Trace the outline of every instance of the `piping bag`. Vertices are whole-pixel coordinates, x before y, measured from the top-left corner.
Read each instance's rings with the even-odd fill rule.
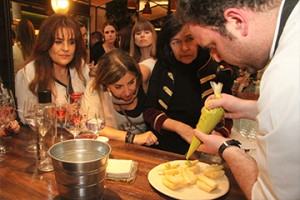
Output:
[[[220,121],[223,117],[225,112],[223,108],[221,107],[214,108],[209,110],[204,106],[201,111],[201,115],[198,122],[195,128],[206,134],[210,134],[211,132]],[[193,153],[197,150],[201,143],[201,141],[197,138],[199,137],[194,136],[191,143],[187,153],[186,154],[186,159],[188,160]],[[210,82],[212,88],[216,97],[216,99],[220,99],[221,97],[221,93],[223,85],[224,84],[220,83]]]

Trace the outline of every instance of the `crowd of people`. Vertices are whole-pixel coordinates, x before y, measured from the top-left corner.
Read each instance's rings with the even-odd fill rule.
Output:
[[[21,32],[17,34],[18,41],[17,45],[22,46],[22,64],[18,64],[21,68],[17,69],[15,77],[17,112],[21,122],[26,125],[22,112],[24,103],[28,97],[37,98],[38,90],[52,90],[52,102],[69,102],[71,92],[83,92],[80,109],[82,115],[92,112],[103,117],[107,124],[98,134],[112,139],[172,152],[184,155],[187,151],[192,139],[195,135],[203,142],[197,150],[209,154],[219,154],[228,164],[247,199],[299,199],[300,171],[299,101],[300,97],[299,90],[299,43],[299,4],[297,0],[233,1],[179,0],[176,13],[169,15],[164,22],[160,31],[156,32],[151,22],[144,19],[137,19],[133,25],[126,29],[126,35],[119,36],[118,27],[109,20],[103,26],[102,32],[95,31],[90,36],[90,45],[87,45],[87,28],[67,14],[55,14],[47,18],[42,24],[36,37],[30,37],[30,44],[22,42]],[[256,134],[257,150],[256,161],[241,149],[236,141],[230,138],[233,120],[242,118],[257,120],[258,130]],[[242,73],[247,68],[256,74],[260,69],[264,71],[260,84],[260,94],[258,100],[245,100],[232,95],[233,84],[236,80],[247,84],[247,76],[238,78],[238,72]],[[222,106],[226,111],[224,117],[208,136],[195,129],[204,106],[209,109]],[[217,100],[210,85],[210,81],[223,83],[222,98]],[[21,20],[18,30],[25,29],[25,23],[32,33],[32,27],[28,21]]]

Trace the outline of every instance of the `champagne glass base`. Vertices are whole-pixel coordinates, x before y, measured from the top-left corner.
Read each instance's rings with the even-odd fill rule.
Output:
[[[53,171],[54,168],[53,167],[51,163],[51,158],[46,158],[45,160],[41,161],[39,161],[38,169],[43,172],[48,172]]]
[[[6,159],[6,156],[3,154],[1,154],[0,157],[0,163]]]
[[[4,145],[0,145],[0,155],[2,155],[10,151],[12,148],[11,146]]]
[[[37,152],[37,148],[36,144],[33,144],[29,145],[27,148],[26,146],[26,151],[32,153],[36,153]]]
[[[47,172],[53,171],[53,167],[51,166],[42,166],[44,167],[40,166],[39,167],[38,169],[40,170],[38,171]]]
[[[77,139],[96,139],[98,137],[97,134],[96,134],[89,132],[83,132],[79,134],[78,134],[76,138]]]

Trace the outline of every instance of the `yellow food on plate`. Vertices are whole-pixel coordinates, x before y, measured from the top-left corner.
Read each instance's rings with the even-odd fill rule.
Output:
[[[223,177],[225,175],[225,171],[223,170],[217,170],[219,171],[204,172],[203,173],[204,175],[208,177],[213,179],[217,179]]]
[[[172,169],[177,168],[181,165],[178,163],[166,163],[165,165],[165,169]]]
[[[209,186],[205,183],[201,181],[197,181],[196,184],[196,185],[199,189],[204,190],[204,191],[209,193],[216,189],[217,188],[213,188]]]
[[[187,161],[181,164],[177,163],[166,163],[163,168],[159,170],[163,174],[160,174],[164,176],[162,182],[166,187],[172,190],[177,190],[182,188],[191,186],[195,185],[198,188],[206,192],[210,192],[219,187],[215,179],[224,176],[225,173],[222,165],[212,164],[214,165],[209,165],[201,170],[198,159],[192,161]]]
[[[223,169],[223,165],[213,164],[211,165],[210,165],[204,168],[203,171],[204,172],[209,172],[221,170]]]
[[[213,179],[209,178],[204,175],[200,175],[202,174],[198,175],[198,180],[205,183],[205,184],[214,189],[216,189],[218,186],[217,182]]]
[[[194,166],[199,163],[199,160],[186,160],[185,164],[187,164],[185,165],[192,167],[190,166]]]
[[[183,177],[185,181],[188,185],[192,185],[196,183],[197,179],[196,175],[191,171],[188,169],[184,167],[181,167],[180,170],[180,172]]]
[[[177,182],[176,178],[171,176],[171,177],[167,175],[163,178],[163,184],[167,187],[172,190],[177,190],[186,186],[186,184],[184,180]],[[175,183],[171,181],[176,180],[175,182]]]
[[[217,179],[223,177],[225,174],[225,170],[224,172],[223,167],[222,165],[214,164],[209,166],[208,166],[202,170],[203,174],[208,177],[213,179]]]
[[[171,169],[165,169],[163,170],[163,174],[168,175],[166,174],[175,175],[180,173],[180,170],[177,168],[173,168]]]
[[[194,166],[190,166],[186,168],[188,169],[194,173],[194,174],[198,174],[200,171],[200,166],[198,165],[192,165]]]

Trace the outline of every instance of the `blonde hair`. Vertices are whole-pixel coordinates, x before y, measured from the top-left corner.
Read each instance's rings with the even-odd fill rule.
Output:
[[[130,56],[132,56],[138,63],[139,61],[141,56],[141,52],[139,47],[135,44],[135,35],[138,31],[147,30],[151,31],[152,35],[152,48],[150,54],[150,56],[155,58],[156,56],[156,44],[157,34],[153,25],[148,21],[143,19],[139,19],[135,24],[132,29],[130,45]]]

